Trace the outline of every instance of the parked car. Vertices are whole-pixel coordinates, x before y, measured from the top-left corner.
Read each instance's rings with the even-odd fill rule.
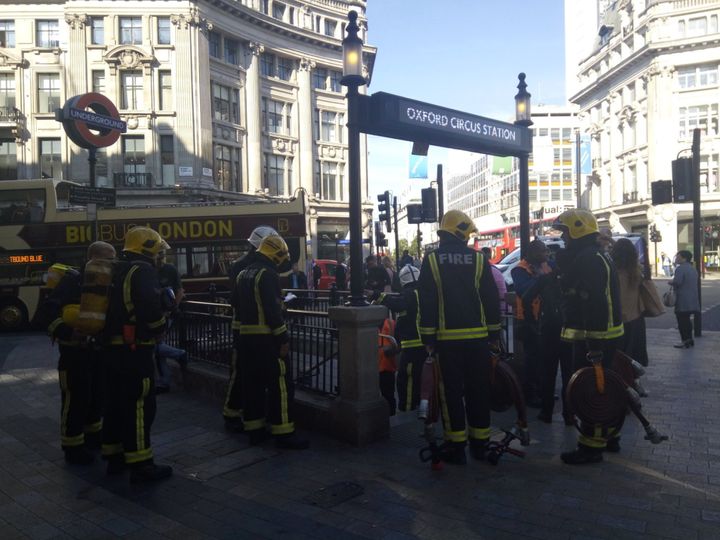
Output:
[[[335,275],[337,264],[337,260],[323,259],[316,259],[315,264],[321,269],[321,277],[317,288],[320,290],[329,290],[332,283],[335,283]]]

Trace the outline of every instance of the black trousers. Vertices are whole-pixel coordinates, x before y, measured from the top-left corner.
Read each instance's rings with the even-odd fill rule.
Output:
[[[691,315],[693,315],[693,312],[679,312],[675,311],[678,327],[682,341],[688,341],[693,339],[693,325],[691,321]]]
[[[401,353],[397,377],[398,408],[403,411],[415,410],[419,404],[421,387],[422,373],[424,363],[427,356],[424,347],[414,347],[416,348],[403,349]]]
[[[269,423],[272,435],[286,435],[294,432],[293,411],[294,389],[292,377],[292,365],[288,358],[279,358],[279,347],[271,336],[261,335],[242,335],[239,341],[243,353],[240,362],[240,370],[242,378],[244,401],[244,423],[246,432],[261,430]]]
[[[64,345],[60,345],[60,356],[58,364],[59,380],[61,391],[61,444],[63,449],[84,445],[86,433],[98,433],[102,428],[102,388],[105,382],[101,379],[102,373],[102,364],[97,352],[92,349]]]
[[[388,402],[389,410],[389,415],[392,416],[396,414],[397,405],[395,395],[395,380],[396,376],[395,372],[389,371],[379,372],[379,383],[381,395]]]
[[[523,347],[523,368],[522,381],[524,394],[527,401],[536,399],[539,395],[542,382],[542,373],[543,357],[541,337],[536,330],[523,321],[520,325],[521,339]]]
[[[230,372],[230,377],[226,394],[223,411],[223,415],[226,420],[230,420],[243,417],[243,391],[242,376],[239,359],[241,354],[239,335],[234,331],[234,344]]]
[[[491,369],[490,354],[486,339],[460,341],[438,341],[437,352],[441,372],[440,391],[441,410],[443,419],[445,441],[460,443],[466,442],[468,434],[471,440],[488,441],[490,434],[490,377]],[[468,428],[466,433],[466,416]]]
[[[150,438],[151,427],[156,413],[156,402],[154,390],[154,346],[138,346],[134,352],[125,346],[110,346],[105,354],[106,360],[106,406],[103,433],[102,456],[109,457],[124,454],[125,462],[129,464],[139,464],[152,460],[153,456]]]
[[[556,328],[544,328],[539,338],[541,347],[540,370],[540,386],[541,412],[548,415],[552,415],[554,409],[556,380],[559,365],[561,370],[561,377],[563,382],[562,403],[562,410],[564,416],[568,409],[566,404],[565,389],[572,373],[572,363],[562,361],[564,356],[563,349],[569,345],[560,340],[560,327]]]

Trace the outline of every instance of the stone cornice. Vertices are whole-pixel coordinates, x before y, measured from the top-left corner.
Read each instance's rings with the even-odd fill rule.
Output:
[[[138,46],[134,45],[118,45],[109,50],[103,57],[111,68],[111,72],[113,76],[118,69],[136,69],[141,66],[144,69],[145,73],[149,75],[153,66],[158,62],[153,55],[148,53]]]
[[[69,25],[71,29],[76,30],[82,30],[89,23],[91,18],[84,14],[65,14],[65,22]]]

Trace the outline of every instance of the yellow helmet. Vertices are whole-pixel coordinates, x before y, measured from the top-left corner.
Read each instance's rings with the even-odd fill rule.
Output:
[[[164,239],[154,230],[148,227],[134,227],[125,234],[123,251],[139,254],[149,258],[153,259],[161,252],[168,249],[170,247]]]
[[[554,222],[552,228],[560,230],[567,230],[570,239],[576,240],[582,238],[591,234],[599,232],[598,224],[596,218],[590,211],[582,209],[570,209],[559,215]]]
[[[472,219],[462,211],[456,210],[450,210],[443,215],[438,232],[443,231],[448,233],[461,240],[467,241],[470,237],[471,234],[477,232],[477,229]]]
[[[282,237],[278,235],[269,235],[262,240],[257,250],[257,252],[263,255],[269,259],[278,267],[289,262],[290,256],[288,246]]]

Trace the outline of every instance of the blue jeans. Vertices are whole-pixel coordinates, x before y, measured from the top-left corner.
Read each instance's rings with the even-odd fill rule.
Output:
[[[188,356],[185,350],[173,347],[164,343],[159,343],[156,347],[156,361],[157,371],[156,386],[169,388],[171,381],[171,373],[166,360],[169,358],[176,360],[183,370],[187,365]]]

